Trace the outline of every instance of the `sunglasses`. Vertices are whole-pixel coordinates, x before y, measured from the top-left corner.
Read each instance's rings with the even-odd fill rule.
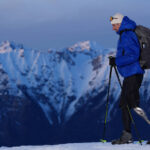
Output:
[[[111,21],[114,19],[119,19],[111,16],[110,18],[110,22]]]

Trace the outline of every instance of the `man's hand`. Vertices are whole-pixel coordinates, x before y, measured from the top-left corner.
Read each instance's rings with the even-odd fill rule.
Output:
[[[115,57],[111,56],[109,58],[109,65],[112,66],[116,66],[115,59]]]

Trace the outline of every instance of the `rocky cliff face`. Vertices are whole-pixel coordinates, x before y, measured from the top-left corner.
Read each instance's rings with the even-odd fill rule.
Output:
[[[58,51],[54,50],[42,51],[24,48],[23,45],[18,45],[9,41],[1,43],[0,48],[0,145],[7,145],[38,144],[50,144],[70,142],[95,141],[99,140],[101,137],[103,126],[105,112],[105,108],[108,84],[109,71],[108,58],[109,55],[114,55],[114,50],[108,50],[103,48],[94,42],[87,41],[78,43],[70,47]],[[111,139],[119,135],[122,128],[121,125],[120,113],[118,109],[118,101],[120,92],[120,88],[114,72],[113,71],[112,82],[108,117],[107,138]],[[150,108],[148,107],[150,102],[149,85],[150,78],[148,70],[146,71],[141,90],[141,106],[145,109],[148,114],[150,114]],[[150,131],[149,127],[139,117],[135,116],[135,119],[139,127],[143,127],[141,133],[144,138],[148,138],[148,132],[144,131]]]

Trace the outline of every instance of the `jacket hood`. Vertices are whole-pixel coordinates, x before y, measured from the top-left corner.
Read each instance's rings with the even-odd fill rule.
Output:
[[[125,15],[122,21],[121,25],[118,32],[116,33],[120,34],[122,32],[120,31],[127,30],[131,30],[129,29],[134,30],[136,27],[136,23],[130,19],[126,16]]]

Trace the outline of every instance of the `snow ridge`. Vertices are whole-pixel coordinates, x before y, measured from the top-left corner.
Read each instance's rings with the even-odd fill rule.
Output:
[[[7,41],[0,44],[0,72],[1,76],[0,83],[0,95],[11,95],[23,97],[28,96],[32,97],[32,99],[36,101],[42,109],[50,124],[53,124],[54,120],[51,118],[52,110],[56,113],[58,122],[61,123],[68,121],[84,104],[90,102],[90,99],[107,90],[109,71],[108,57],[111,55],[115,55],[115,52],[110,49],[104,49],[95,42],[86,41],[78,43],[68,48],[58,51],[50,50],[52,51],[42,52],[37,50],[27,49],[20,45]],[[111,88],[113,101],[111,103],[108,114],[108,121],[110,121],[113,115],[115,115],[114,107],[119,97],[120,89],[115,73],[113,73],[112,78],[112,83],[113,87]],[[148,84],[149,79],[150,81],[149,71],[145,73],[144,84]],[[106,96],[106,91],[104,97],[100,101],[99,107],[105,104]],[[148,88],[142,85],[142,93],[150,93]],[[150,98],[150,95],[146,94],[148,98],[143,99],[147,102]]]

